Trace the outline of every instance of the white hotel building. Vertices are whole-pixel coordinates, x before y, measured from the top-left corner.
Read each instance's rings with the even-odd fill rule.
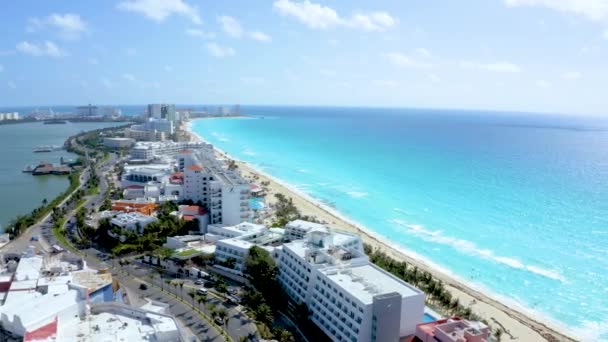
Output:
[[[362,243],[359,236],[347,233],[312,230],[304,239],[284,244],[278,257],[279,271],[279,282],[291,298],[299,303],[306,303],[311,313],[310,319],[334,341],[397,341],[401,337],[415,334],[416,324],[422,322],[425,296],[423,292],[373,265],[364,253]]]
[[[242,178],[237,170],[228,170],[225,165],[206,150],[195,150],[191,151],[183,151],[177,157],[179,170],[184,172],[183,199],[191,200],[195,202],[200,202],[209,209],[209,224],[218,225],[233,226],[245,221],[250,221],[252,217],[249,200],[251,187],[249,182]]]
[[[130,151],[131,159],[142,160],[148,161],[153,159],[167,156],[170,157],[175,156],[182,151],[191,149],[196,150],[204,150],[208,153],[213,153],[213,146],[207,143],[195,142],[178,142],[167,141],[163,142],[137,142]]]

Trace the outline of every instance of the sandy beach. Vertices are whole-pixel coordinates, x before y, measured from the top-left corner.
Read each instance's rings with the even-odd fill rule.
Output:
[[[502,327],[504,331],[501,341],[515,340],[524,341],[577,341],[559,329],[540,321],[525,313],[526,309],[506,300],[500,300],[466,284],[448,272],[416,255],[415,251],[409,251],[399,246],[394,245],[384,238],[368,230],[331,208],[283,182],[254,168],[247,163],[237,160],[224,152],[216,148],[217,153],[226,158],[235,159],[243,176],[250,179],[255,179],[256,183],[268,182],[266,201],[271,204],[274,200],[274,194],[279,193],[292,198],[295,204],[304,215],[316,216],[320,221],[327,222],[328,227],[354,232],[360,235],[364,242],[383,251],[394,259],[407,262],[433,274],[435,278],[442,280],[454,298],[458,298],[461,303],[469,305],[474,312],[488,321],[495,327]],[[193,132],[187,127],[192,140],[204,140]]]

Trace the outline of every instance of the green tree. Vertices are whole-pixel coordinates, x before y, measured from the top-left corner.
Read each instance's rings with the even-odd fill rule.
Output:
[[[188,295],[191,299],[193,306],[194,304],[194,299],[196,295],[196,291],[195,289],[191,289],[188,291]]]
[[[266,250],[257,246],[254,246],[250,248],[248,256],[245,263],[245,274],[251,279],[251,283],[256,289],[262,293],[263,297],[270,301],[274,298],[276,298],[276,293],[278,293],[278,287],[276,279],[278,271],[276,263]]]

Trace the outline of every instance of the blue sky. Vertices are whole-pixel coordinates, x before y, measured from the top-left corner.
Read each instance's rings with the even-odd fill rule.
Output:
[[[478,0],[456,1],[415,0],[401,1],[318,0],[236,1],[170,0],[43,1],[21,0],[3,7],[0,18],[0,106],[98,103],[103,104],[141,104],[161,101],[186,104],[219,103],[473,108],[570,113],[608,114],[608,0]]]

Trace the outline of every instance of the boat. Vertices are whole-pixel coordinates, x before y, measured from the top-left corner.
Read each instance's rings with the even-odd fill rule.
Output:
[[[22,172],[27,173],[32,173],[34,171],[34,167],[30,165],[27,165],[22,171]]]

